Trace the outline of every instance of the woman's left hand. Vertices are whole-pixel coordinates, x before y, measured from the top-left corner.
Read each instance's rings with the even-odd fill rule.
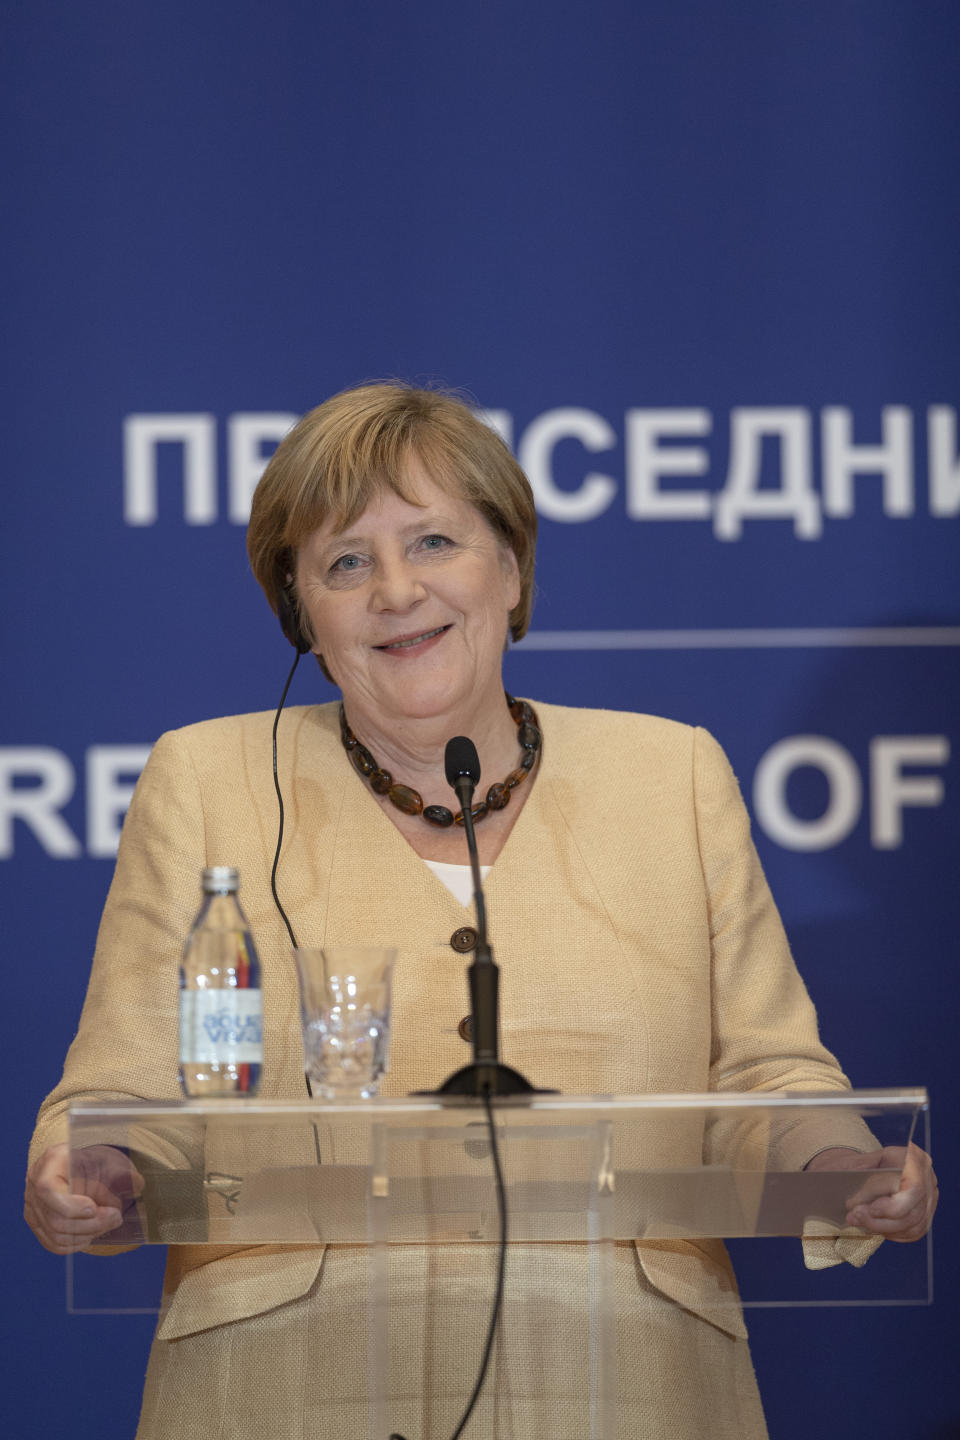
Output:
[[[881,1196],[871,1195],[869,1186],[849,1197],[846,1223],[894,1241],[906,1242],[915,1241],[928,1232],[938,1201],[938,1186],[930,1156],[912,1142],[908,1147],[888,1147],[867,1153],[836,1148],[824,1151],[813,1158],[805,1168],[809,1170],[877,1171],[903,1168],[900,1183],[895,1193]]]

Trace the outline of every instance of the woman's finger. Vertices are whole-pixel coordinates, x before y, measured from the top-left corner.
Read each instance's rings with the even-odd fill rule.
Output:
[[[120,1213],[117,1209],[99,1207],[92,1213],[71,1218],[37,1203],[28,1196],[24,1209],[25,1219],[42,1245],[55,1254],[67,1254],[87,1247],[102,1235],[118,1227],[123,1222]]]
[[[912,1144],[903,1155],[903,1166],[900,1187],[893,1195],[878,1197],[867,1203],[851,1202],[847,1222],[896,1241],[911,1241],[921,1238],[929,1228],[938,1202],[938,1185],[929,1156]]]
[[[65,1254],[88,1247],[98,1238],[123,1224],[121,1209],[110,1195],[103,1195],[108,1204],[98,1204],[90,1196],[72,1191],[69,1169],[69,1149],[64,1143],[50,1148],[41,1155],[28,1172],[24,1203],[24,1218],[43,1246],[54,1253]]]
[[[848,1217],[848,1223],[866,1228],[876,1233],[891,1236],[901,1232],[912,1232],[927,1221],[927,1206],[925,1195],[912,1192],[908,1194],[901,1193],[884,1201],[875,1201],[871,1205],[853,1210]]]

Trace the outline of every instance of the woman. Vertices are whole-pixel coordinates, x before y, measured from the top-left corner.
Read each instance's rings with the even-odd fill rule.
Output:
[[[507,703],[500,672],[507,636],[522,637],[531,613],[536,518],[529,486],[503,442],[454,399],[397,385],[374,385],[343,393],[307,415],[280,445],[256,491],[247,542],[254,571],[291,640],[313,651],[344,703],[291,709],[280,724],[279,769],[287,816],[278,885],[301,945],[364,942],[397,946],[388,1094],[430,1088],[470,1057],[463,1039],[463,949],[471,944],[463,830],[450,822],[443,749],[453,734],[472,736],[484,774],[477,836],[501,978],[504,1055],[535,1083],[583,1094],[843,1087],[848,1083],[818,1039],[814,1013],[795,969],[754,852],[736,782],[720,749],[704,732],[644,716]],[[166,735],[155,746],[127,818],[83,1017],[62,1081],[40,1110],[26,1213],[42,1242],[59,1253],[88,1244],[120,1221],[116,1207],[69,1194],[62,1141],[69,1100],[91,1094],[176,1098],[176,972],[202,866],[229,861],[241,869],[244,905],[260,950],[265,998],[265,1095],[299,1097],[304,1089],[296,984],[287,935],[269,890],[276,817],[270,760],[270,714],[213,721]],[[305,1248],[220,1250],[172,1249],[138,1436],[190,1438],[361,1434],[351,1317],[363,1301],[363,1280],[351,1252]],[[722,1246],[705,1243],[616,1247],[620,1354],[618,1416],[622,1435],[755,1439],[766,1432],[738,1309],[712,1311],[697,1297],[732,1286]],[[472,1381],[481,1338],[425,1334],[419,1251],[409,1256],[410,1360],[428,1397],[426,1417],[409,1422],[413,1434],[449,1435]],[[581,1376],[541,1373],[503,1358],[492,1384],[497,1435],[585,1434]],[[911,1150],[900,1191],[850,1218],[880,1235],[912,1239],[928,1226],[936,1191],[926,1158]],[[482,1316],[490,1295],[489,1263],[457,1248],[431,1254],[437,1291]],[[563,1259],[516,1246],[509,1283],[540,1297],[552,1317],[564,1309]],[[800,1134],[782,1148],[786,1164],[832,1164]]]

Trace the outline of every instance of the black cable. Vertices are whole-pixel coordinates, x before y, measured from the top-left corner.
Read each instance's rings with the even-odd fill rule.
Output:
[[[291,683],[301,657],[298,649],[286,681],[274,719],[272,733],[272,760],[274,785],[278,801],[279,817],[277,844],[271,874],[271,889],[275,903],[285,925],[294,950],[299,948],[290,922],[279,898],[276,883],[276,879],[281,851],[284,827],[284,805],[278,776],[277,755],[277,738],[279,721]]]
[[[481,1392],[486,1376],[501,1312],[504,1291],[508,1232],[507,1206],[505,1187],[496,1135],[490,1088],[486,1086],[481,1093],[487,1117],[497,1188],[497,1196],[500,1225],[500,1239],[496,1291],[480,1370],[474,1389],[464,1413],[450,1440],[458,1440],[470,1417]]]
[[[505,1280],[508,1233],[508,1213],[505,1187],[496,1135],[490,1087],[486,1086],[480,1091],[487,1118],[497,1189],[497,1198],[500,1228],[499,1255],[495,1295],[480,1368],[475,1385],[461,1419],[451,1436],[451,1440],[459,1440],[471,1416],[484,1385],[502,1308]],[[405,1440],[399,1433],[393,1431],[389,1440]]]
[[[299,947],[290,922],[278,895],[276,880],[281,851],[284,828],[284,804],[278,776],[277,738],[279,721],[293,677],[299,663],[302,652],[298,649],[292,666],[289,672],[274,718],[272,730],[272,764],[274,785],[277,797],[279,814],[277,844],[271,872],[271,888],[274,901],[284,923],[293,948],[295,952]],[[322,1162],[316,1125],[313,1124],[314,1145],[318,1164]],[[314,1098],[309,1076],[305,1071],[304,1077],[308,1096]]]

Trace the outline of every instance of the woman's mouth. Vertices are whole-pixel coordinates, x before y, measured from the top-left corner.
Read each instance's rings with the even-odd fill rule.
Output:
[[[388,643],[373,647],[381,652],[392,653],[401,653],[419,648],[438,638],[451,628],[448,624],[433,629],[402,637]]]

